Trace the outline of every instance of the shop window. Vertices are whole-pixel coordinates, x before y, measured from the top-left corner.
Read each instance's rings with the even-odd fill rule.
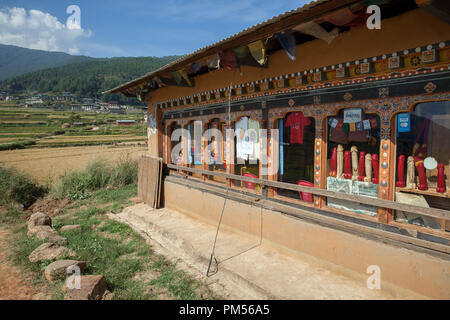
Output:
[[[209,133],[207,136],[207,143],[210,147],[207,151],[208,166],[208,170],[215,171],[226,171],[224,159],[224,148],[225,144],[224,141],[225,137],[223,131],[225,126],[226,126],[224,122],[219,119],[215,119],[208,123],[207,129]]]
[[[302,112],[293,112],[286,115],[286,117],[278,120],[279,136],[280,141],[279,146],[279,155],[280,159],[278,180],[285,183],[299,184],[305,186],[314,186],[314,152],[315,130],[315,119],[311,117],[305,117]],[[283,196],[310,201],[307,195],[289,190],[279,189],[277,194]]]
[[[450,183],[450,101],[420,102],[410,113],[401,113],[396,116],[397,138],[396,136],[397,152],[396,179],[396,201],[408,204],[450,210],[450,195],[449,191]],[[443,225],[445,222],[429,217],[397,211],[395,217],[397,221],[404,222],[436,229],[444,228],[448,231],[450,226]]]
[[[250,177],[259,178],[260,144],[260,125],[258,121],[247,117],[243,117],[235,123],[235,174]],[[248,188],[246,189],[258,190],[260,186],[248,183],[241,183],[238,181],[234,181],[234,184]]]
[[[187,146],[188,144],[188,164],[191,166],[201,166],[202,164],[201,138],[202,132],[202,121],[193,121],[187,125],[188,137]],[[197,137],[195,136],[197,132]]]
[[[374,114],[366,114],[363,109],[357,108],[343,109],[336,115],[327,119],[328,130],[327,171],[327,190],[376,198],[378,197],[379,169],[380,131],[380,119],[378,115]],[[377,216],[377,207],[336,199],[328,198],[327,203],[329,207],[340,209],[371,216]]]
[[[170,152],[169,156],[171,160],[172,164],[181,165],[182,165],[183,159],[183,151],[181,147],[181,134],[177,135],[176,133],[175,135],[177,129],[181,129],[181,127],[177,123],[173,123],[173,124],[169,126],[169,143],[170,149],[169,147]],[[175,138],[179,138],[178,140]],[[179,148],[177,149],[174,148]]]

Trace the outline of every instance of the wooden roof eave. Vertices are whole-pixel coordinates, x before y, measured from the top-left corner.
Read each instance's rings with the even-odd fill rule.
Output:
[[[318,18],[323,15],[346,7],[362,1],[360,0],[319,0],[308,4],[298,9],[283,14],[244,30],[237,34],[214,44],[198,50],[179,59],[155,71],[148,73],[143,76],[109,90],[103,93],[117,93],[135,86],[142,82],[163,74],[177,71],[190,64],[214,55],[221,51],[230,50],[250,43],[289,29],[298,25]]]

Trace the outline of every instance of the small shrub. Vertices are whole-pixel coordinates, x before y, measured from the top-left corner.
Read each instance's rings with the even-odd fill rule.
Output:
[[[35,145],[37,141],[33,140],[28,140],[26,141],[14,142],[0,145],[0,151],[23,149],[24,149],[28,146]]]
[[[67,174],[61,177],[54,189],[55,195],[61,198],[68,198],[72,200],[80,200],[87,199],[90,195],[91,192],[110,186],[111,187],[120,187],[136,183],[137,182],[138,166],[138,161],[126,159],[112,165],[105,161],[96,161],[87,166],[83,171],[73,172]]]
[[[22,204],[26,209],[33,204],[37,199],[43,197],[47,193],[48,189],[38,184],[28,176],[11,169],[7,169],[0,167],[0,205],[4,205],[14,203]]]

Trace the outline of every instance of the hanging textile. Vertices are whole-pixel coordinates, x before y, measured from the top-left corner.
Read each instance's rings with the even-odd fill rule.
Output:
[[[246,141],[246,132],[248,128],[248,119],[247,117],[243,117],[235,124],[236,144],[236,158],[246,160],[248,160],[248,154],[245,149],[244,145]]]
[[[348,142],[348,133],[343,129],[344,125],[343,120],[341,117],[340,119],[336,119],[338,123],[337,123],[335,128],[331,127],[330,130],[330,135],[329,139],[330,141],[342,144],[347,144]]]
[[[261,66],[265,65],[267,61],[266,50],[265,46],[262,40],[257,41],[249,44],[248,46],[250,53],[253,57]]]
[[[220,53],[220,62],[222,66],[223,67],[229,70],[234,70],[238,68],[238,65],[237,58],[234,52],[232,51],[228,51]]]
[[[192,157],[193,149],[192,151],[191,133],[191,125],[190,123],[187,127],[187,154],[188,160],[187,162],[190,166],[192,163]]]
[[[180,73],[178,72],[171,72],[171,74],[175,80],[178,85],[180,85],[180,82],[181,84],[183,78],[182,77]]]
[[[367,20],[370,15],[366,13],[366,8],[363,9],[354,14],[349,7],[346,8],[342,9],[325,16],[323,19],[324,20],[338,26],[343,26],[357,28],[357,27],[366,26]]]
[[[199,62],[197,63],[193,63],[191,66],[191,70],[194,74],[198,72],[202,67],[203,66],[203,62]]]
[[[186,70],[183,69],[183,70],[178,71],[178,72],[181,76],[187,83],[190,86],[192,86],[192,84],[188,75],[186,71]]]
[[[347,7],[348,8],[341,9],[332,13],[329,14],[323,17],[323,21],[324,20],[338,26],[344,26],[351,22],[355,20],[358,16],[352,13],[350,9]]]
[[[290,30],[289,30],[276,34],[276,35],[281,45],[291,60],[295,61],[296,59],[296,41],[294,36]]]
[[[283,129],[284,131],[283,119],[279,119],[278,127],[279,129],[279,165],[280,175],[283,176],[284,172],[284,155],[283,136],[284,134]],[[282,177],[280,181],[284,181],[282,179]]]
[[[154,81],[158,86],[158,87],[162,87],[163,85],[163,83],[159,77],[156,77],[153,79]]]
[[[302,112],[294,112],[289,115],[286,120],[285,127],[290,127],[290,134],[291,132],[290,143],[292,144],[296,143],[303,144],[303,139],[304,131],[305,127],[311,125],[311,120],[307,117],[304,116]]]
[[[322,26],[317,23],[313,21],[311,21],[297,26],[293,28],[293,30],[316,37],[317,38],[325,41],[329,44],[336,38],[339,32],[338,28],[333,29],[331,32],[327,32]]]
[[[234,54],[235,54],[237,59],[238,67],[245,65],[246,66],[260,67],[260,64],[256,61],[255,60],[251,54],[249,49],[248,46],[243,46],[232,50]]]
[[[252,160],[258,160],[260,157],[260,138],[259,134],[260,126],[259,122],[255,120],[249,119],[248,122],[248,137],[250,142],[253,143],[253,153],[249,155],[249,159]]]
[[[219,69],[220,67],[220,58],[219,54],[217,54],[215,55],[207,60],[206,59],[206,63],[209,69]]]

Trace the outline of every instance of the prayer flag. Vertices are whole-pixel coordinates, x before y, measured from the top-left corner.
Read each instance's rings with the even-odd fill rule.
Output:
[[[250,52],[253,57],[261,66],[266,64],[267,61],[266,50],[265,46],[262,40],[257,41],[249,44],[248,47]]]
[[[295,61],[296,59],[296,41],[294,36],[290,30],[289,30],[276,34],[276,35],[281,45],[291,60]]]
[[[322,26],[317,23],[313,21],[312,21],[302,24],[301,24],[293,28],[293,30],[297,31],[313,36],[317,38],[325,41],[329,44],[336,38],[339,32],[338,28],[333,29],[331,32],[327,32]]]

